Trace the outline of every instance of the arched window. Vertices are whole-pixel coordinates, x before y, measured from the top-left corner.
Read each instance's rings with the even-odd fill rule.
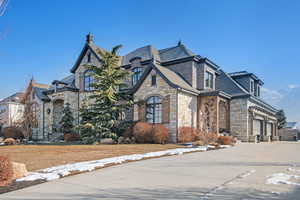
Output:
[[[152,96],[148,98],[146,106],[147,106],[146,112],[146,116],[147,122],[152,123],[162,123],[162,98],[158,96]]]
[[[92,75],[91,74],[92,71],[91,70],[87,70],[84,74],[84,87],[85,91],[90,91],[94,90],[93,86],[90,84],[94,83],[94,79]]]
[[[132,72],[133,72],[132,79],[132,83],[134,86],[141,77],[142,73],[142,68],[141,67],[137,67],[133,69]]]

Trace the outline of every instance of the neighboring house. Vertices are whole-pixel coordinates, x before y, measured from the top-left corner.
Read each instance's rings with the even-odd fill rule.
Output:
[[[275,116],[277,110],[260,98],[261,88],[263,82],[253,74],[245,71],[227,74],[217,65],[209,59],[195,54],[179,42],[177,46],[158,50],[150,45],[139,48],[121,57],[119,65],[130,72],[130,79],[125,81],[129,86],[129,91],[134,98],[135,104],[132,109],[124,114],[126,120],[145,121],[152,123],[162,123],[170,129],[170,142],[178,142],[179,128],[185,126],[197,128],[210,133],[226,132],[238,137],[242,141],[248,142],[278,140],[277,129],[277,120]],[[93,81],[85,65],[90,64],[101,67],[101,56],[97,51],[106,51],[94,44],[93,37],[90,33],[79,56],[71,70],[72,75],[60,80],[54,80],[50,89],[43,89],[42,94],[38,96],[41,107],[41,116],[39,122],[39,131],[35,139],[49,139],[50,135],[59,134],[59,122],[62,116],[62,109],[66,103],[70,103],[76,120],[75,125],[79,123],[79,116],[78,111],[83,101],[92,93],[93,89],[90,85]]]
[[[32,130],[32,138],[34,139],[43,138],[47,138],[45,134],[46,131],[47,131],[47,134],[50,134],[49,130],[47,130],[45,130],[44,122],[45,116],[43,111],[45,110],[45,104],[49,99],[43,92],[48,90],[51,87],[49,86],[50,85],[37,83],[33,80],[31,80],[25,92],[21,101],[24,105],[24,118],[29,119],[27,120],[31,122],[26,126],[30,126]]]
[[[7,127],[12,126],[19,122],[22,118],[24,110],[24,107],[22,103],[20,102],[23,95],[23,93],[16,93],[0,101],[0,130],[3,128]]]
[[[300,140],[300,130],[297,129],[297,122],[287,122],[286,126],[283,128],[279,130],[279,139],[282,141],[295,141]]]

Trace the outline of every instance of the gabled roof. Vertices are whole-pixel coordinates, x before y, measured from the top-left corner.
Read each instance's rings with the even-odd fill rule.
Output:
[[[136,84],[129,92],[132,94],[136,92],[144,81],[148,75],[151,71],[151,70],[155,70],[171,87],[187,92],[191,93],[195,95],[199,94],[200,92],[201,91],[197,90],[191,86],[182,78],[178,74],[171,70],[165,67],[158,65],[160,64],[155,64],[151,63],[145,70],[141,78],[140,79]]]
[[[86,42],[83,49],[82,50],[74,65],[71,70],[72,73],[76,73],[75,72],[79,66],[83,57],[84,57],[86,52],[88,49],[92,52],[93,52],[96,57],[99,61],[101,60],[101,56],[98,52],[98,51],[102,51],[105,52],[106,50],[102,48],[97,46],[92,42]]]

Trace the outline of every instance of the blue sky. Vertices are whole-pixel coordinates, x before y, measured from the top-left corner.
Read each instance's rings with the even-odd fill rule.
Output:
[[[157,48],[165,48],[176,44],[180,38],[185,45],[198,54],[210,58],[228,72],[243,70],[253,72],[265,82],[264,89],[264,98],[274,105],[285,109],[290,120],[300,120],[300,105],[299,101],[300,95],[300,25],[300,1],[283,1],[253,0],[249,1],[213,0],[208,1],[194,0],[150,0],[105,1],[91,0],[82,1],[70,0],[53,0],[49,1],[33,0],[10,0],[5,12],[0,18],[0,99],[13,93],[24,89],[30,78],[34,77],[36,81],[43,83],[49,83],[54,79],[60,79],[67,75],[84,45],[86,33],[93,32],[97,45],[108,49],[118,44],[123,44],[122,54],[151,43]]]

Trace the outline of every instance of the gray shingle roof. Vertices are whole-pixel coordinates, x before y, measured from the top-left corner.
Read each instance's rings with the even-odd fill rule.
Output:
[[[164,49],[159,50],[159,54],[160,56],[161,62],[164,62],[181,58],[183,58],[197,55],[195,54],[184,46],[185,45],[181,45],[183,44],[176,46]]]
[[[50,101],[50,98],[46,95],[43,93],[48,90],[44,88],[33,87],[33,89],[36,95],[40,100],[45,101]]]
[[[224,92],[228,94],[233,96],[236,95],[242,95],[247,94],[249,93],[234,80],[232,79],[230,75],[229,75],[225,72],[223,70],[219,70],[220,73],[218,77],[217,75],[216,82],[216,90],[219,90]]]
[[[180,75],[173,71],[165,67],[161,66],[157,64],[155,64],[155,67],[168,79],[171,83],[179,88],[181,88],[192,92],[199,93],[200,93],[200,91],[194,88],[185,81]]]
[[[153,59],[162,62],[164,62],[178,59],[193,56],[197,56],[194,53],[181,44],[176,46],[164,49],[158,50],[154,47],[152,45],[148,45],[137,49],[129,53],[122,57],[122,66],[130,64],[130,60],[137,57],[140,57],[142,61]]]

